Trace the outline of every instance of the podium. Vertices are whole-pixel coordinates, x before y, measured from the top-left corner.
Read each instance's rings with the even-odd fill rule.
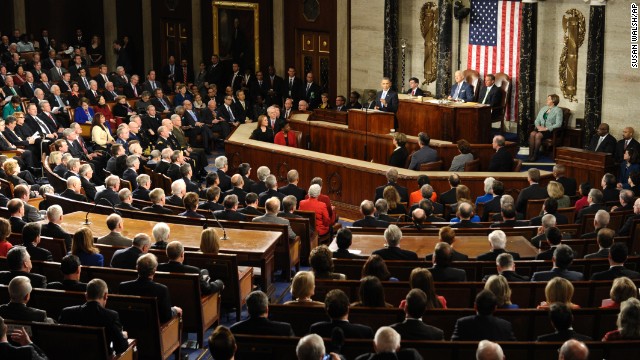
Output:
[[[612,154],[592,151],[568,147],[559,147],[556,151],[555,163],[564,165],[566,170],[565,176],[574,178],[578,184],[585,182],[589,182],[594,188],[599,187],[601,180],[605,173],[611,173],[615,174],[616,170],[614,159]]]
[[[348,121],[347,120],[348,115],[346,111],[339,111],[328,109],[315,109],[309,118],[309,120],[324,121],[343,125],[347,125]]]
[[[387,134],[391,133],[391,129],[395,129],[395,115],[394,113],[372,110],[350,109],[348,112],[348,129],[353,130],[367,132],[377,134]]]

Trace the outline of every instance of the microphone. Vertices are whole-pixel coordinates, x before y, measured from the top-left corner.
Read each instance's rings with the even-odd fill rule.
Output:
[[[100,198],[99,200],[95,202],[91,209],[86,213],[85,220],[83,224],[84,225],[88,225],[93,224],[89,221],[88,217],[90,213],[94,211],[96,206],[101,202],[105,202],[109,205],[110,205],[112,209],[114,214],[122,215],[115,207],[113,203],[107,199],[105,198]]]
[[[223,232],[223,237],[220,239],[223,240],[227,240],[229,239],[227,236],[226,230],[220,222],[215,214],[212,210],[209,210],[210,214],[212,215],[214,219],[217,223],[220,228],[221,228]]]

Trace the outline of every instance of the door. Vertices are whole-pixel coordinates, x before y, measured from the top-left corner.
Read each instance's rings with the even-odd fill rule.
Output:
[[[320,87],[322,92],[330,93],[331,90],[329,84],[331,75],[330,72],[330,50],[331,46],[330,41],[330,37],[329,33],[305,31],[299,30],[296,43],[296,54],[298,54],[296,62],[296,68],[301,70],[297,75],[305,81],[307,72],[312,72],[314,75],[314,80]]]

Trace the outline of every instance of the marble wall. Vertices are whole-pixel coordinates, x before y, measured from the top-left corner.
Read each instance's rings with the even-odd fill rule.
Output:
[[[364,89],[378,89],[380,86],[380,81],[383,71],[383,63],[384,17],[384,0],[351,0],[351,35],[350,40],[351,44],[351,88],[360,92]]]

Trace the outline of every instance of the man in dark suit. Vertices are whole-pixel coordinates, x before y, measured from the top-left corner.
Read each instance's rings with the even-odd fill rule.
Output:
[[[615,158],[617,162],[622,162],[624,154],[627,149],[635,149],[636,151],[640,150],[640,143],[634,139],[634,129],[631,127],[625,127],[623,130],[623,138],[616,143]]]
[[[158,265],[156,256],[148,253],[139,257],[136,263],[136,269],[138,273],[138,279],[120,283],[118,291],[119,294],[128,295],[156,297],[158,306],[159,319],[161,324],[165,323],[173,317],[177,315],[182,315],[182,309],[175,306],[171,306],[171,301],[168,288],[164,285],[153,281],[154,276]]]
[[[416,349],[412,348],[401,348],[400,335],[392,327],[384,326],[377,330],[373,341],[375,353],[366,353],[354,358],[357,360],[382,360],[386,359],[405,360],[421,360],[423,359]],[[301,356],[299,359],[303,359]]]
[[[134,238],[131,246],[127,248],[117,250],[112,257],[110,265],[112,268],[135,269],[138,258],[147,253],[151,245],[151,241],[150,236],[144,233],[139,233]]]
[[[496,267],[499,275],[504,276],[508,282],[515,282],[530,281],[529,277],[518,274],[515,270],[514,257],[509,253],[504,253],[499,255],[496,259]],[[481,280],[486,282],[491,275],[487,275]]]
[[[594,231],[592,232],[583,234],[580,238],[583,239],[592,239],[596,238],[600,231],[607,227],[610,221],[610,213],[603,209],[598,210],[594,216],[593,221]]]
[[[288,185],[278,188],[278,192],[279,192],[285,195],[292,195],[296,197],[297,203],[305,199],[306,194],[306,190],[297,186],[299,181],[299,174],[297,170],[293,169],[288,171],[287,175],[287,179]]]
[[[495,230],[488,235],[488,239],[490,243],[491,247],[491,251],[477,256],[476,260],[481,261],[495,261],[500,254],[506,253],[510,253],[515,260],[519,260],[520,258],[519,254],[514,252],[509,252],[505,250],[507,238],[505,233],[501,230]]]
[[[11,232],[16,233],[21,233],[26,223],[23,219],[24,213],[24,206],[23,202],[19,199],[11,199],[7,204],[7,208],[9,212],[10,216],[9,220],[11,227]]]
[[[503,112],[502,105],[502,93],[501,89],[494,85],[495,83],[495,76],[492,74],[487,74],[484,78],[484,85],[486,86],[481,87],[478,98],[478,102],[482,104],[486,104],[491,106],[491,117],[493,121],[499,120]]]
[[[245,197],[245,207],[238,211],[238,213],[246,215],[261,216],[265,214],[258,209],[258,195],[250,192]],[[228,195],[225,195],[225,200]]]
[[[60,194],[60,196],[77,201],[88,202],[88,198],[80,193],[81,186],[81,181],[79,177],[73,176],[69,176],[67,179],[67,189]]]
[[[552,333],[538,336],[536,341],[541,342],[541,341],[548,342],[563,342],[572,339],[580,341],[592,341],[591,337],[581,334],[580,334],[573,330],[572,326],[573,316],[570,307],[565,304],[560,302],[557,302],[550,305],[549,312],[549,318],[552,325],[556,331]]]
[[[80,269],[81,265],[80,260],[77,256],[70,254],[63,257],[60,266],[60,270],[63,275],[63,280],[60,282],[50,282],[47,287],[49,289],[69,291],[86,292],[87,288],[87,284],[79,281],[80,279]]]
[[[619,205],[616,205],[611,208],[611,212],[626,211],[633,211],[633,202],[635,198],[633,191],[628,189],[622,189],[619,193]]]
[[[268,308],[269,300],[266,294],[261,291],[253,291],[246,297],[246,301],[249,318],[243,321],[237,322],[229,328],[235,334],[260,335],[289,336],[295,335],[290,324],[282,322],[273,321],[268,319]]]
[[[633,230],[633,226],[640,218],[640,197],[634,202],[633,211],[634,209],[634,214],[628,217],[624,224],[618,232],[618,236],[629,236]]]
[[[8,290],[10,302],[6,304],[0,305],[0,315],[2,318],[16,321],[33,322],[42,322],[53,323],[53,320],[47,317],[46,311],[27,306],[32,288],[29,278],[25,276],[15,276],[9,283]]]
[[[539,185],[540,177],[540,172],[537,168],[532,168],[527,171],[527,179],[530,185],[520,191],[516,202],[516,206],[515,211],[521,214],[526,214],[526,210],[528,201],[538,199],[544,199],[548,197],[548,194],[546,188]]]
[[[41,240],[40,234],[41,232],[41,224],[37,222],[32,222],[25,225],[22,230],[22,237],[23,243],[32,260],[41,261],[54,261],[51,253],[49,250],[39,247],[38,246]]]
[[[449,226],[445,226],[440,229],[438,235],[440,241],[452,245],[455,243],[455,230]],[[467,261],[469,260],[468,256],[464,254],[457,251],[451,247],[451,254],[450,252],[451,261]],[[425,260],[432,263],[434,254],[432,253],[425,256]]]
[[[553,263],[553,268],[548,271],[540,271],[533,274],[531,281],[548,281],[555,277],[561,277],[571,281],[577,281],[584,280],[584,274],[577,272],[568,270],[568,268],[571,264],[574,258],[574,252],[569,246],[562,244],[555,249],[552,259]]]
[[[454,341],[477,341],[481,340],[500,341],[515,341],[516,339],[512,329],[512,325],[508,321],[492,316],[497,306],[497,300],[494,294],[488,290],[483,290],[476,295],[475,302],[476,315],[464,317],[457,320],[455,326],[451,340]]]
[[[514,160],[513,156],[505,147],[505,140],[504,136],[500,135],[495,135],[492,142],[492,147],[496,152],[491,158],[487,171],[494,172],[511,172],[513,168],[513,164]]]
[[[286,100],[287,97],[293,99],[294,104],[298,104],[298,102],[304,98],[304,86],[302,80],[296,76],[296,69],[293,67],[289,67],[287,72],[288,76],[284,81],[282,97],[282,102],[278,101],[278,104],[280,104]],[[270,72],[270,79],[271,77],[271,70]]]
[[[388,222],[376,219],[373,215],[375,210],[374,203],[369,200],[364,200],[360,206],[360,210],[363,216],[363,218],[356,221],[353,224],[354,227],[375,227],[386,228],[390,225]]]
[[[409,166],[409,170],[419,170],[421,164],[426,163],[437,161],[438,157],[436,150],[429,146],[430,142],[430,138],[426,132],[420,132],[418,135],[418,140],[419,149],[411,155],[411,160]]]
[[[224,287],[224,285],[222,281],[218,279],[216,280],[210,279],[208,272],[203,273],[201,270],[193,266],[183,264],[185,255],[184,254],[184,246],[178,241],[172,241],[167,245],[166,252],[169,261],[158,265],[158,271],[177,273],[200,274],[200,285],[201,293],[205,295],[216,293],[221,291]]]
[[[349,298],[342,290],[334,289],[327,293],[325,300],[325,309],[331,321],[318,322],[310,326],[309,333],[313,333],[325,338],[330,338],[334,328],[338,328],[343,329],[344,337],[348,339],[372,339],[374,336],[372,329],[367,326],[359,324],[353,324],[348,321],[349,309]]]
[[[561,164],[556,164],[553,168],[553,175],[556,181],[563,185],[564,190],[564,194],[568,196],[576,196],[577,184],[575,178],[570,178],[565,176],[565,166]]]
[[[445,205],[453,204],[457,202],[456,191],[457,186],[460,184],[460,178],[458,174],[454,173],[449,176],[448,180],[450,189],[446,191],[441,193],[438,199],[438,203]]]
[[[466,281],[466,273],[464,270],[456,268],[450,266],[452,259],[451,255],[452,251],[452,246],[445,242],[440,242],[436,244],[434,251],[433,267],[429,269],[433,276],[434,281],[439,282],[462,282]]]
[[[27,360],[46,360],[48,359],[44,352],[36,345],[31,340],[26,331],[21,328],[17,328],[10,334],[8,334],[8,328],[5,324],[4,318],[0,317],[0,358],[4,359]],[[13,342],[18,344],[20,346],[15,346],[7,341],[9,337]]]
[[[120,186],[120,178],[114,175],[109,175],[105,180],[105,189],[101,191],[96,194],[95,202],[98,203],[101,199],[105,199],[109,201],[113,206],[120,204],[120,199],[118,193]]]
[[[479,228],[483,226],[470,220],[474,215],[474,211],[471,204],[465,202],[458,206],[459,222],[451,224],[451,228]]]
[[[420,81],[419,79],[415,77],[411,77],[409,80],[409,90],[407,90],[406,94],[413,96],[424,96],[424,91],[419,87],[420,85]]]
[[[138,98],[142,95],[143,89],[139,84],[139,79],[138,75],[133,74],[130,78],[128,84],[123,85],[123,93],[126,97],[130,99],[133,98]]]
[[[394,113],[397,112],[398,106],[398,93],[391,89],[391,82],[389,78],[385,77],[381,81],[381,86],[382,90],[377,92],[375,100],[375,109],[377,110]]]
[[[457,70],[454,75],[456,83],[452,85],[450,94],[448,98],[450,100],[461,100],[465,102],[469,102],[474,101],[475,96],[474,91],[470,84],[466,82],[463,72],[461,70]]]
[[[320,103],[321,99],[320,100],[321,94],[321,89],[319,85],[314,82],[314,76],[312,72],[308,72],[306,75],[306,81],[304,84],[304,94],[303,99],[306,100],[309,105],[309,111],[313,110],[313,109],[317,108]]]
[[[602,228],[598,233],[596,238],[600,249],[596,252],[588,254],[583,257],[586,259],[601,259],[608,258],[609,256],[611,246],[612,246],[615,234],[615,231],[607,228]]]
[[[171,114],[174,109],[171,102],[169,100],[163,93],[162,89],[159,88],[154,91],[154,96],[151,100],[151,104],[155,106],[156,110],[163,114]]]
[[[236,195],[227,195],[223,202],[224,210],[219,210],[214,212],[214,215],[219,219],[225,220],[240,221],[245,221],[247,216],[237,211],[238,205],[238,200]]]
[[[584,216],[588,214],[594,214],[601,210],[606,210],[603,199],[603,194],[601,190],[597,189],[591,189],[588,194],[587,199],[589,205],[581,209],[576,216],[575,223],[578,224],[582,223]],[[625,235],[619,234],[623,237]]]
[[[406,296],[406,305],[404,309],[406,316],[405,321],[391,325],[391,327],[399,333],[402,339],[407,340],[444,340],[444,332],[440,329],[426,324],[421,320],[427,307],[427,295],[420,289],[412,289]]]
[[[400,241],[402,237],[402,232],[398,226],[394,225],[390,225],[385,231],[384,236],[386,244],[385,248],[379,249],[374,251],[373,254],[381,256],[385,260],[418,260],[417,254],[415,252],[407,250],[400,249]]]
[[[107,302],[108,294],[107,284],[102,279],[92,279],[87,286],[86,297],[87,301],[85,304],[64,308],[60,315],[59,323],[76,325],[100,327],[104,327],[107,344],[113,344],[113,350],[118,354],[126,350],[128,346],[127,335],[124,331],[120,322],[118,312],[105,308]]]
[[[136,180],[137,187],[135,189],[132,193],[133,198],[139,200],[150,201],[150,195],[149,197],[151,183],[150,176],[146,174],[142,174],[137,177]]]
[[[627,277],[633,280],[636,279],[640,279],[640,273],[625,268],[624,264],[628,256],[628,250],[627,245],[623,242],[616,242],[611,246],[608,257],[610,268],[606,271],[595,273],[592,275],[590,280],[613,280],[620,277]]]
[[[507,228],[527,226],[529,225],[529,221],[523,220],[516,220],[516,212],[512,204],[507,203],[501,207],[502,222],[497,222],[490,225],[491,228]]]
[[[165,196],[164,190],[161,188],[154,188],[149,194],[150,201],[152,202],[152,205],[143,208],[142,211],[146,212],[150,212],[160,214],[166,214],[170,215],[174,213],[172,210],[164,207],[166,201]]]
[[[384,185],[380,186],[376,188],[375,199],[373,200],[377,200],[383,197],[384,187],[391,186],[395,187],[397,191],[400,196],[400,202],[404,203],[408,202],[409,196],[407,188],[400,186],[397,182],[398,177],[398,173],[397,169],[393,168],[389,168],[386,173],[386,176],[388,183]]]
[[[232,185],[231,184],[231,178],[226,173],[228,170],[228,159],[224,156],[218,156],[215,160],[215,168],[216,166],[219,181],[219,185],[218,185],[223,192],[231,189]],[[263,190],[266,191],[267,189]]]
[[[27,276],[31,282],[31,286],[35,288],[46,288],[47,284],[47,280],[44,276],[30,272],[32,266],[30,256],[24,247],[20,246],[14,246],[7,252],[6,260],[9,270],[9,271],[0,271],[0,284],[4,285],[8,285],[13,278],[17,276]]]
[[[231,178],[232,189],[226,191],[222,196],[233,195],[237,195],[239,203],[245,204],[245,199],[247,195],[247,192],[243,190],[244,184],[241,174],[234,174]]]
[[[535,217],[530,220],[528,225],[535,226],[540,226],[542,222],[543,217],[548,214],[554,215],[556,219],[556,224],[561,225],[568,224],[568,220],[566,216],[557,212],[558,207],[558,203],[556,199],[550,197],[545,199],[542,210],[543,214]]]
[[[156,79],[156,73],[154,70],[150,70],[147,75],[147,81],[142,85],[143,89],[143,91],[147,91],[151,94],[155,94],[155,90],[158,89],[162,89],[162,84],[158,81]]]
[[[606,123],[601,123],[598,127],[596,134],[594,134],[586,150],[615,154],[616,146],[616,140],[609,132],[609,125]]]
[[[265,183],[267,187],[267,191],[263,192],[264,193],[259,194],[259,206],[264,207],[267,200],[272,197],[277,197],[281,201],[284,199],[285,195],[278,192],[277,189],[277,180],[274,175],[270,175],[265,179]]]
[[[545,230],[545,234],[546,240],[550,248],[541,252],[536,255],[535,260],[553,260],[553,255],[556,249],[560,244],[562,240],[562,233],[557,227],[553,226]]]
[[[41,231],[41,236],[53,238],[64,239],[66,247],[70,251],[72,242],[72,235],[63,230],[60,225],[63,221],[63,211],[60,205],[51,205],[47,210],[46,215],[49,222],[42,224]]]

